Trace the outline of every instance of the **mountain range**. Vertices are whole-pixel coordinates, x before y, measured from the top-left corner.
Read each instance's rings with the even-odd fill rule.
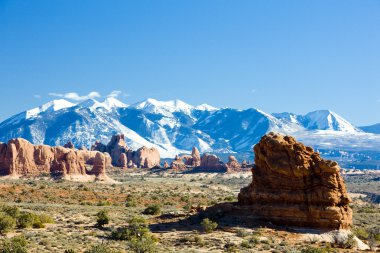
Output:
[[[218,108],[205,104],[194,106],[188,104],[180,100],[160,101],[151,98],[135,104],[127,105],[113,97],[108,97],[102,102],[92,99],[75,104],[64,99],[54,100],[35,108],[17,114],[0,123],[0,141],[5,142],[12,138],[21,137],[30,141],[35,144],[63,145],[69,141],[73,142],[76,147],[84,146],[89,148],[97,139],[106,144],[115,133],[123,133],[129,146],[134,149],[144,146],[157,147],[162,157],[171,158],[180,153],[189,153],[194,145],[202,152],[224,153],[245,152],[252,150],[252,146],[266,133],[272,131],[293,135],[299,140],[318,149],[345,151],[378,151],[380,146],[380,124],[367,127],[357,127],[337,114],[329,110],[320,110],[301,115],[286,112],[269,114],[257,109],[251,108],[243,110],[230,108]]]

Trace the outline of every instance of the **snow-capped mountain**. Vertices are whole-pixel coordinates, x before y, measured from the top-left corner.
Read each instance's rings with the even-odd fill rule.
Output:
[[[22,112],[0,123],[0,141],[4,142],[12,138],[22,137],[36,144],[62,145],[71,140],[77,147],[84,146],[89,147],[97,140],[107,143],[112,135],[119,133],[123,133],[129,146],[135,149],[141,146],[158,147],[162,157],[173,157],[178,153],[190,152],[193,146],[198,147],[201,152],[239,152],[250,151],[264,134],[271,131],[275,131],[293,135],[301,141],[316,148],[333,149],[355,149],[376,150],[380,145],[380,135],[367,133],[354,126],[337,114],[327,110],[316,111],[303,115],[288,113],[269,114],[253,108],[244,110],[228,108],[216,108],[206,104],[195,106],[190,105],[180,100],[162,101],[150,99],[128,106],[115,98],[109,97],[102,102],[91,99],[75,104],[62,99],[49,102],[39,107]]]

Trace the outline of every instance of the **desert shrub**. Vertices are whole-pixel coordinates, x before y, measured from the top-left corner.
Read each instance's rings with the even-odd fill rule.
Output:
[[[48,223],[54,223],[54,220],[49,216],[44,214],[42,215],[38,215],[33,213],[25,212],[21,212],[19,216],[18,216],[16,220],[17,226],[19,228],[31,228],[29,227],[38,228],[43,228],[46,226],[43,224]]]
[[[4,213],[0,213],[0,233],[3,234],[4,234],[11,231],[15,228],[16,224],[16,220],[12,217]]]
[[[96,214],[97,218],[97,221],[96,226],[101,228],[102,227],[107,224],[109,223],[110,219],[108,215],[108,212],[103,210],[101,211],[100,211]]]
[[[219,225],[215,222],[214,222],[207,218],[206,218],[202,220],[201,225],[202,227],[206,233],[210,233],[215,230],[218,226]]]
[[[118,240],[130,240],[134,237],[142,237],[150,233],[147,222],[144,218],[137,216],[130,219],[129,224],[129,225],[125,227],[121,227],[116,229],[111,232],[111,239]]]
[[[18,207],[14,206],[2,206],[1,211],[14,218],[16,218],[20,213],[20,211]]]
[[[150,236],[145,236],[143,237],[138,237],[132,238],[130,241],[129,240],[127,245],[130,250],[136,253],[152,253],[157,251],[156,248],[155,241],[154,237]]]
[[[91,247],[91,248],[86,250],[84,253],[116,253],[115,251],[111,249],[109,245],[104,243],[103,243],[96,245]]]
[[[2,240],[1,244],[0,253],[27,253],[27,241],[24,236],[18,236],[10,239],[6,239]]]
[[[355,236],[354,234],[350,234],[345,238],[343,238],[343,239],[338,236],[336,236],[334,237],[334,241],[333,245],[336,247],[347,249],[351,249],[357,246],[357,241],[355,240]]]
[[[71,249],[67,249],[63,252],[66,253],[76,253],[75,250]]]
[[[129,221],[129,225],[126,227],[121,227],[111,232],[111,239],[118,240],[126,240],[127,242],[128,249],[134,252],[141,253],[149,253],[156,252],[156,239],[151,232],[148,227],[147,221],[141,217],[134,217]]]
[[[149,205],[143,212],[143,214],[150,215],[157,215],[161,213],[161,209],[159,205],[155,204],[151,205]]]
[[[327,253],[332,252],[331,249],[327,248],[316,248],[309,246],[304,247],[306,248],[301,249],[301,253]]]
[[[128,207],[136,207],[137,205],[137,200],[134,196],[130,195],[128,195],[126,201],[125,206]]]
[[[238,228],[236,231],[236,235],[239,237],[245,237],[249,235],[249,233],[244,229]]]
[[[225,251],[228,252],[238,252],[238,248],[236,244],[232,242],[228,241],[224,246]]]
[[[253,247],[261,241],[259,240],[258,236],[254,235],[255,236],[252,236],[248,238],[241,243],[241,246],[245,248],[255,248]]]
[[[354,230],[355,235],[359,238],[363,240],[367,240],[369,236],[369,234],[365,229],[361,228],[358,228]]]

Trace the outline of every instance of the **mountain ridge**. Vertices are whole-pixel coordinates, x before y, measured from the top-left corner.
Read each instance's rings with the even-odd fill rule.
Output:
[[[253,145],[257,143],[262,135],[272,131],[293,135],[297,138],[316,148],[339,149],[349,149],[356,148],[375,149],[380,143],[380,135],[365,132],[362,128],[358,128],[336,113],[329,110],[317,110],[304,115],[299,115],[287,112],[270,114],[255,108],[249,108],[244,110],[229,108],[218,108],[205,104],[194,106],[180,100],[161,101],[150,98],[128,106],[114,97],[109,97],[101,102],[94,99],[89,99],[76,104],[63,99],[51,101],[33,109],[24,111],[9,118],[0,123],[0,141],[4,142],[17,137],[25,138],[35,144],[62,145],[71,140],[78,147],[85,146],[89,148],[97,139],[107,144],[112,135],[122,132],[126,137],[127,144],[133,148],[138,148],[143,145],[158,148],[163,157],[173,157],[178,153],[189,153],[194,145],[202,152],[214,152],[229,153],[250,151]]]

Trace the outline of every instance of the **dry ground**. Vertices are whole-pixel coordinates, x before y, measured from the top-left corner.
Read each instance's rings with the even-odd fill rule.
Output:
[[[234,202],[241,187],[248,185],[251,180],[251,173],[225,174],[182,174],[133,172],[116,169],[109,173],[111,177],[121,183],[110,184],[73,182],[43,178],[15,179],[0,179],[0,201],[4,204],[17,206],[24,210],[49,214],[55,219],[56,223],[41,229],[30,229],[16,230],[6,235],[8,238],[22,233],[28,240],[29,252],[63,252],[68,249],[72,249],[76,252],[83,252],[91,246],[103,242],[108,243],[110,247],[121,252],[127,252],[125,241],[109,240],[110,231],[126,223],[132,217],[140,215],[148,219],[152,231],[158,239],[158,252],[300,252],[308,245],[317,248],[329,248],[331,244],[318,242],[312,237],[305,237],[302,233],[288,228],[274,227],[264,224],[249,226],[242,221],[228,224],[222,218],[216,231],[206,234],[200,225],[201,217],[197,217],[196,208],[215,205],[219,203]],[[367,236],[363,231],[367,232],[380,225],[380,209],[378,205],[370,204],[364,195],[354,195],[355,202],[353,207],[355,212],[354,218],[355,230],[359,232],[363,240]],[[348,179],[348,190],[352,189],[356,192],[365,192],[369,183],[372,192],[379,188],[380,182],[366,179],[357,183],[355,180]],[[103,230],[95,227],[97,211],[107,210],[112,221]],[[150,204],[157,204],[161,206],[161,215],[142,215],[143,210]],[[331,252],[356,252],[353,250],[334,248]]]

